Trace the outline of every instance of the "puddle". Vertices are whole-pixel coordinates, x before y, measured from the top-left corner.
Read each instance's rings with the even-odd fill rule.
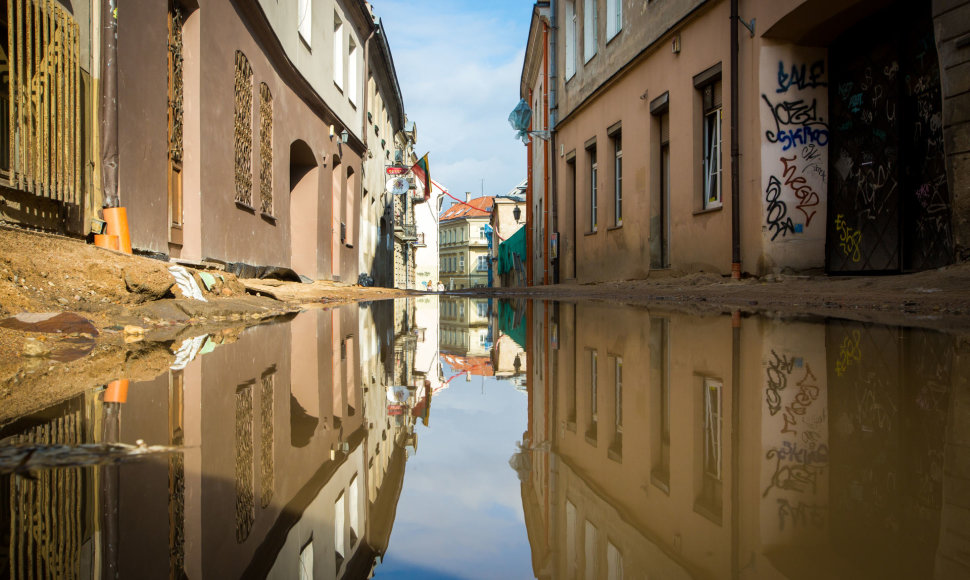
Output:
[[[153,379],[94,389],[0,426],[0,563],[9,577],[78,576],[297,577],[303,569],[314,578],[558,578],[896,578],[965,577],[970,530],[967,518],[970,408],[966,347],[940,332],[839,321],[789,322],[759,318],[701,317],[593,303],[569,304],[429,296],[307,311],[288,322],[254,327],[225,342],[197,336],[171,348],[178,355],[169,369]]]

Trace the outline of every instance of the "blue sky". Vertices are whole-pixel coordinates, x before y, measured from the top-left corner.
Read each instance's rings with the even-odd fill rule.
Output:
[[[470,382],[460,375],[452,381],[450,386],[432,399],[429,428],[418,426],[418,452],[407,461],[405,478],[387,553],[375,574],[379,580],[532,578],[531,551],[524,520],[519,479],[508,463],[528,425],[527,394],[517,391],[509,382],[474,376]],[[444,364],[445,377],[450,377],[454,372]]]
[[[483,177],[485,195],[505,194],[524,179],[526,170],[526,149],[515,137],[506,119],[518,101],[519,82],[533,3],[526,0],[492,0],[487,2],[463,0],[372,0],[375,12],[384,22],[404,97],[406,113],[418,126],[418,155],[430,150],[432,177],[460,199],[469,190],[475,198],[481,193]]]

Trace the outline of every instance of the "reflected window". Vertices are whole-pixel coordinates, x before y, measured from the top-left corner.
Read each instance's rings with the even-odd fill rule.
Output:
[[[254,381],[237,387],[235,395],[235,476],[236,538],[238,543],[242,543],[248,538],[255,520],[254,432],[254,410],[253,393]]]
[[[624,575],[623,572],[623,557],[619,550],[612,542],[607,542],[607,580],[622,580]]]
[[[348,488],[349,520],[350,536],[351,546],[356,545],[359,535],[359,517],[358,510],[359,478],[355,475]]]
[[[345,539],[344,535],[345,523],[345,497],[342,492],[335,501],[334,512],[334,545],[336,565],[336,570],[338,572],[345,558]]]
[[[578,553],[576,548],[577,534],[577,520],[576,509],[573,503],[567,500],[565,505],[566,527],[566,545],[565,550],[567,573],[567,578],[572,579],[576,578],[578,569]]]
[[[300,567],[299,580],[311,580],[314,578],[313,561],[313,544],[312,539],[301,549],[299,560]]]
[[[590,406],[589,425],[586,435],[587,440],[594,445],[597,437],[598,417],[598,406],[597,402],[598,394],[598,352],[595,350],[589,350],[589,402]]]
[[[651,414],[653,428],[651,438],[653,460],[651,474],[653,484],[669,494],[670,474],[670,391],[669,368],[669,333],[668,320],[663,318],[653,318],[650,322],[650,383],[652,406],[655,410]]]
[[[722,413],[722,394],[723,384],[721,380],[710,378],[704,378],[703,386],[703,475],[701,495],[698,499],[695,509],[716,523],[721,524],[722,502],[722,444],[721,435]]]
[[[613,439],[610,445],[609,452],[610,458],[619,461],[622,457],[622,443],[623,413],[622,409],[623,401],[623,358],[617,356],[614,360],[614,432]]]
[[[585,578],[598,578],[598,530],[588,519],[585,523],[585,543],[584,547],[585,557]]]

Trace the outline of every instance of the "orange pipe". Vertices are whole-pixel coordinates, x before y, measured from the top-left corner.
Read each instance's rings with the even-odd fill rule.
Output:
[[[106,223],[105,234],[118,236],[120,246],[120,250],[128,254],[132,253],[126,208],[122,207],[116,207],[112,208],[103,208],[103,218]]]
[[[94,246],[100,247],[117,251],[120,251],[120,241],[119,236],[115,235],[99,234],[94,235]]]
[[[104,403],[126,403],[129,384],[129,380],[125,379],[119,379],[108,384],[104,394]]]

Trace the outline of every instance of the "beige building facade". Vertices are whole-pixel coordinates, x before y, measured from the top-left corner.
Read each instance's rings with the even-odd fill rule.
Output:
[[[740,19],[732,21],[731,1],[660,1],[647,4],[618,0],[561,0],[536,3],[519,92],[532,105],[535,135],[529,147],[530,226],[534,284],[547,279],[582,282],[643,278],[653,269],[731,273],[732,268],[759,275],[781,271],[894,272],[927,269],[947,264],[965,253],[963,137],[968,125],[960,113],[962,96],[957,65],[967,57],[954,43],[969,30],[960,8],[933,2],[921,3],[804,1],[742,3]],[[732,29],[738,27],[737,70],[732,70]],[[558,255],[548,240],[559,234]],[[540,132],[551,128],[548,142]]]

